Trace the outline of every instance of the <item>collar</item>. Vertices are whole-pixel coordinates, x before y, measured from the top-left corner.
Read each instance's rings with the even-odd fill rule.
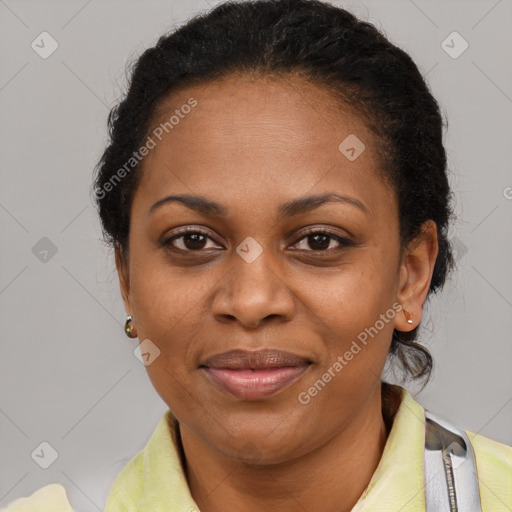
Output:
[[[409,512],[425,512],[424,456],[425,414],[424,408],[413,399],[407,390],[399,386],[386,384],[393,390],[401,394],[401,401],[396,414],[380,461],[367,487],[350,512],[394,512],[403,510]]]
[[[368,485],[351,512],[395,512],[402,509],[411,512],[425,511],[423,455],[425,426],[424,410],[403,387],[383,383],[383,406],[384,416],[392,419],[392,424],[381,459]],[[132,458],[117,477],[110,491],[104,512],[137,511],[150,510],[154,512],[166,512],[170,510],[200,510],[190,494],[182,464],[182,448],[179,439],[178,421],[168,409],[160,420],[144,449]],[[395,402],[396,414],[393,414],[393,394],[399,398],[401,402]]]

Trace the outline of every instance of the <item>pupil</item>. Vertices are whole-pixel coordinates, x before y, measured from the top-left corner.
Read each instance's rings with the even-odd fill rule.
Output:
[[[184,238],[184,242],[185,246],[189,249],[201,249],[204,245],[204,244],[206,237],[203,235],[199,233],[195,233],[191,234],[186,234]]]
[[[324,249],[328,248],[329,244],[329,241],[330,235],[317,234],[315,235],[311,235],[309,236],[309,240],[308,242],[311,248],[315,250],[320,249]],[[314,247],[315,244],[319,245],[321,247]]]

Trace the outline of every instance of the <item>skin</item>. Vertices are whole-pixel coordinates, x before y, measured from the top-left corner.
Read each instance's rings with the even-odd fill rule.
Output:
[[[420,323],[438,249],[435,223],[429,220],[418,238],[400,253],[396,193],[380,176],[376,142],[360,115],[335,103],[329,92],[295,77],[274,79],[233,76],[180,91],[165,100],[154,120],[154,127],[192,97],[199,103],[144,159],[142,179],[132,200],[128,256],[116,248],[116,262],[125,307],[140,340],[150,339],[162,352],[146,369],[155,388],[180,423],[189,488],[200,509],[209,512],[279,510],[349,511],[354,506],[378,465],[387,437],[381,409],[381,373],[388,355],[393,330],[410,331]],[[259,400],[238,400],[213,384],[197,366],[208,356],[235,348],[278,348],[309,358],[313,363],[300,379],[276,395]],[[398,301],[409,313],[414,323],[408,324],[403,311],[397,313],[307,405],[299,403],[298,394],[309,389],[350,346],[352,341]],[[344,202],[328,202],[306,212],[283,219],[277,217],[278,208],[287,201],[329,192],[351,196],[365,205],[366,211]],[[229,213],[225,218],[195,211],[178,202],[167,203],[150,214],[151,205],[171,194],[198,194],[223,205]],[[337,148],[349,134],[355,134],[367,147],[354,161],[349,161]],[[249,264],[235,250],[247,236],[259,242],[263,253]],[[189,225],[209,236],[201,244],[183,236],[163,248],[159,243]],[[323,246],[303,233],[308,228],[321,228],[353,242],[343,246],[332,236]]]

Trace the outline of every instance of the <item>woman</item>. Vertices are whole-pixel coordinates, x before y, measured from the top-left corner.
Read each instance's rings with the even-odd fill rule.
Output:
[[[512,509],[512,447],[454,427],[424,410],[404,388],[384,382],[381,377],[389,356],[401,363],[405,378],[428,380],[433,365],[430,353],[416,341],[426,299],[442,287],[454,263],[447,234],[452,212],[439,107],[410,56],[391,44],[375,27],[330,4],[312,0],[281,0],[225,3],[161,39],[136,62],[127,96],[110,114],[111,140],[96,171],[94,190],[106,240],[113,245],[126,313],[126,335],[138,338],[150,380],[168,407],[147,445],[122,470],[111,489],[104,511],[312,511],[494,511]],[[63,487],[54,483],[6,510],[32,510],[54,498],[51,510],[71,510]]]

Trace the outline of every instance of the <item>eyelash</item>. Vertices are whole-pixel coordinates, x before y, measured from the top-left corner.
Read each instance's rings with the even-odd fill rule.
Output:
[[[174,249],[178,251],[190,253],[199,252],[204,252],[204,249],[193,250],[176,248],[172,244],[173,241],[181,238],[188,234],[199,234],[204,236],[217,243],[209,233],[196,228],[186,228],[181,231],[162,241],[161,245],[164,247]],[[312,229],[301,234],[301,237],[295,241],[292,245],[295,245],[304,239],[312,235],[325,235],[337,241],[341,247],[351,247],[353,244],[350,240],[339,235],[337,235],[327,230],[317,229]],[[339,247],[334,249],[312,250],[306,250],[306,252],[313,253],[330,253],[342,249]],[[304,249],[299,249],[300,251]]]

